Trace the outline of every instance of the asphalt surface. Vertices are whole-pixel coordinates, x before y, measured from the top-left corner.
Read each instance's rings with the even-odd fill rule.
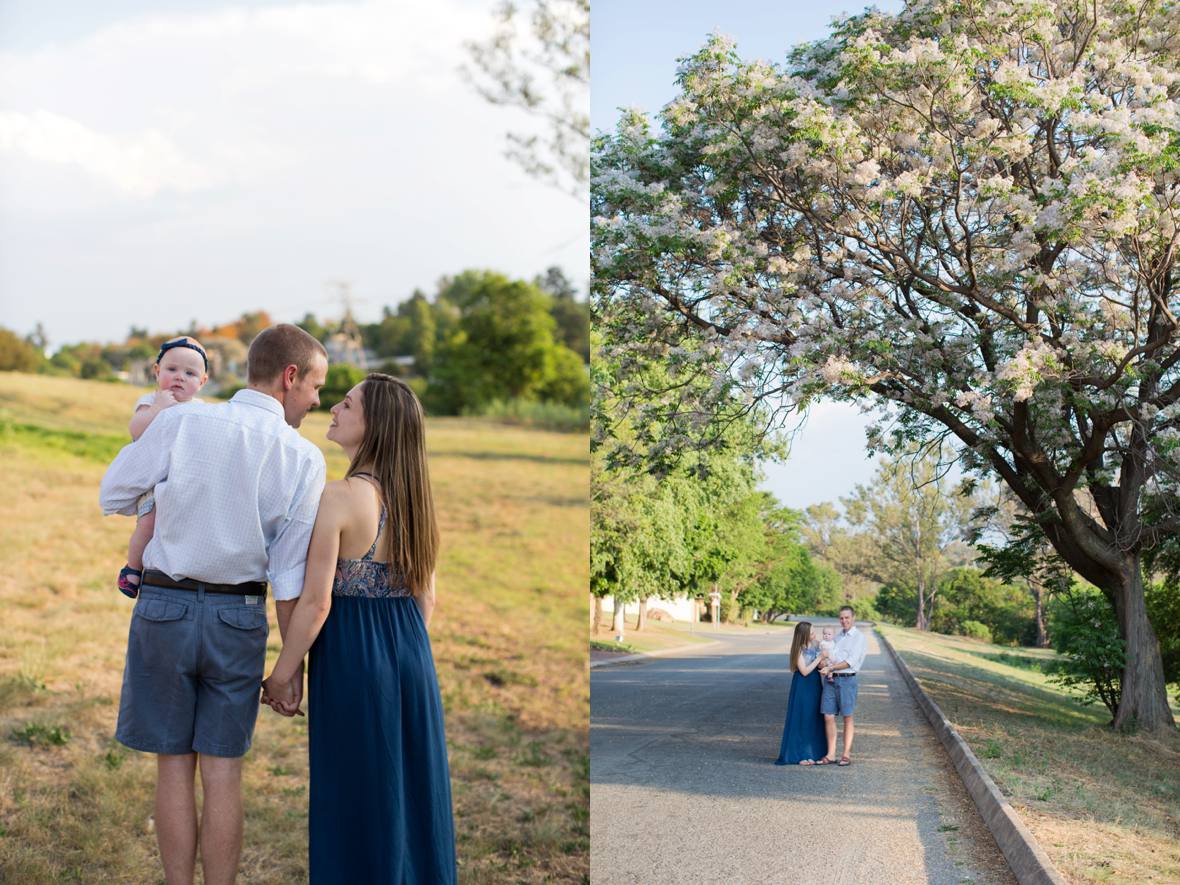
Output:
[[[591,881],[593,885],[683,883],[813,883],[855,885],[866,883],[1015,883],[1002,856],[893,663],[871,631],[859,691],[852,766],[776,766],[791,676],[786,667],[791,632],[782,629],[767,633],[720,634],[724,644],[641,662],[595,668],[591,677]]]

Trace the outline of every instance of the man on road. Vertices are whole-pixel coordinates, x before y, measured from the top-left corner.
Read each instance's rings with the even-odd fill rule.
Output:
[[[853,720],[858,690],[858,674],[863,664],[867,649],[867,638],[854,626],[854,609],[846,604],[838,611],[841,630],[835,637],[835,644],[827,664],[820,671],[823,677],[820,708],[823,715],[828,746],[827,755],[816,764],[850,765],[854,730]],[[835,758],[836,740],[836,713],[843,716],[843,753],[838,762]]]
[[[225,885],[236,879],[242,841],[241,760],[250,745],[258,709],[268,630],[265,597],[268,580],[274,592],[279,631],[284,632],[303,583],[307,549],[325,479],[323,453],[295,431],[310,408],[317,407],[328,364],[323,345],[298,327],[282,324],[264,330],[253,340],[248,353],[248,386],[226,403],[183,403],[160,412],[140,438],[120,452],[102,479],[100,501],[104,513],[133,513],[137,497],[154,488],[157,517],[154,535],[144,551],[144,576],[130,626],[116,738],[133,749],[157,754],[155,825],[166,880],[172,885],[192,884],[198,843],[206,884]],[[198,827],[194,783],[199,766],[205,802]]]

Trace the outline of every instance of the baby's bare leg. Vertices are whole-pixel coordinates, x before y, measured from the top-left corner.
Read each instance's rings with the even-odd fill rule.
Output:
[[[127,564],[134,569],[143,570],[143,554],[147,544],[154,535],[155,509],[138,519],[129,543]]]

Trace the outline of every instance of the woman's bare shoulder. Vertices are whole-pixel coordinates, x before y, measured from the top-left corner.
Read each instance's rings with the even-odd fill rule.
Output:
[[[372,510],[375,491],[370,483],[363,479],[352,477],[326,483],[321,500],[321,508],[328,507],[338,512],[339,516],[346,517],[354,515],[363,516]]]

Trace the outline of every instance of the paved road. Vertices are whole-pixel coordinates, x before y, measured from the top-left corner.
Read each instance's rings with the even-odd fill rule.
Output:
[[[903,885],[907,883],[1014,883],[1004,860],[891,659],[871,633],[859,693],[853,766],[842,767],[773,766],[779,745],[790,681],[786,662],[790,633],[780,631],[725,636],[722,645],[643,662],[594,669],[591,681],[591,881],[594,885],[684,883],[823,883],[827,885]]]

